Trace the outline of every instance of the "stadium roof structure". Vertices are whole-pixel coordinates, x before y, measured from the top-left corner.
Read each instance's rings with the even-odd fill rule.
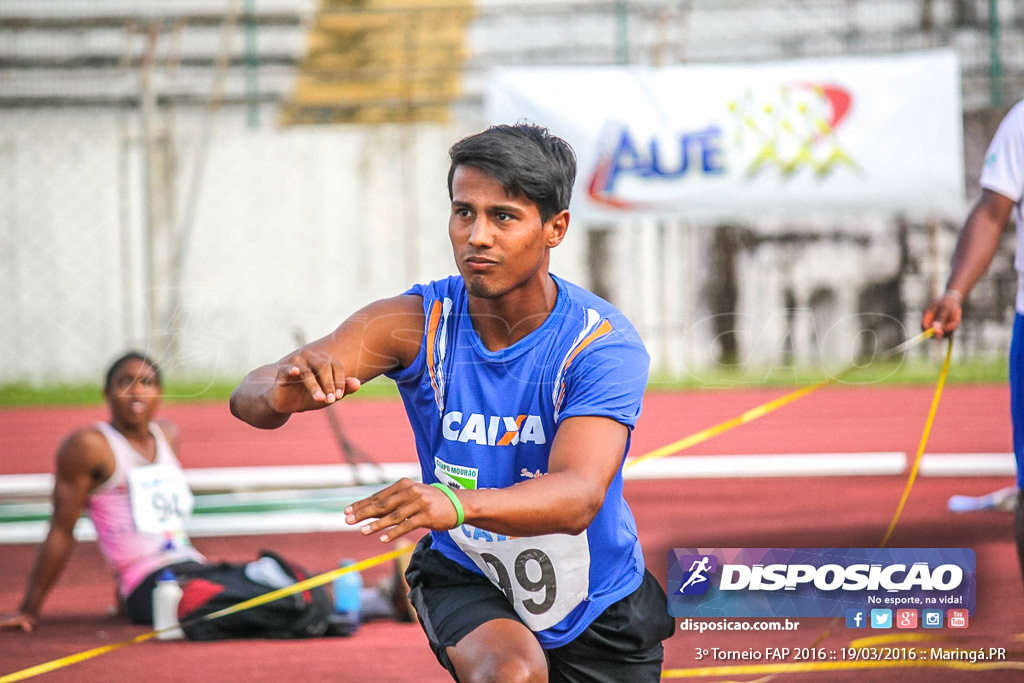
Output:
[[[152,87],[161,103],[207,104],[216,79],[221,78],[222,102],[249,102],[278,101],[294,81],[294,72],[303,55],[310,2],[282,2],[271,8],[245,12],[245,2],[232,3],[235,12],[211,12],[209,3],[180,0],[152,3],[105,0],[87,3],[7,2],[0,10],[0,71],[3,75],[0,107],[132,106],[138,103],[146,87]],[[253,74],[259,75],[258,85],[254,85]]]
[[[995,104],[995,94],[1024,89],[1024,8],[1014,3],[986,4],[997,12],[988,17],[978,3],[921,3],[916,0],[820,0],[809,4],[776,0],[754,3],[737,0],[572,0],[560,3],[531,0],[166,0],[95,0],[69,3],[56,0],[5,0],[0,6],[0,108],[135,107],[148,95],[165,106],[277,105],[284,124],[359,122],[442,121],[458,106],[479,110],[489,70],[493,66],[648,65],[775,60],[890,53],[950,46],[960,54],[964,77],[964,105],[969,110]]]

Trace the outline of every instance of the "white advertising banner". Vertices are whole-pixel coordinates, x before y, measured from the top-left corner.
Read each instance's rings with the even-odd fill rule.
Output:
[[[572,143],[580,162],[572,209],[577,218],[614,218],[627,212],[693,218],[718,218],[811,211],[890,210],[961,211],[964,203],[963,138],[959,63],[954,52],[942,50],[894,56],[754,64],[639,67],[511,68],[494,70],[489,79],[486,105],[490,123],[535,122]]]

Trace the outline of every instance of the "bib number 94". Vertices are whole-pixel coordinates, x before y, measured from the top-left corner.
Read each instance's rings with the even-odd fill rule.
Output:
[[[180,469],[164,464],[155,464],[134,469],[128,476],[128,483],[133,520],[137,529],[145,533],[159,533],[183,529],[185,519],[191,514],[194,500],[183,473]]]

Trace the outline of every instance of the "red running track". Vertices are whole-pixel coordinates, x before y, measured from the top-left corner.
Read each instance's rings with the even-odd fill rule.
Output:
[[[906,483],[903,477],[628,481],[625,493],[636,514],[648,565],[663,582],[670,547],[869,547],[879,545]],[[83,682],[144,679],[152,683],[188,680],[263,682],[290,679],[348,681],[448,681],[447,676],[434,660],[417,625],[367,623],[355,637],[300,641],[151,642],[133,645],[34,679]],[[1013,637],[1024,632],[1024,590],[1014,557],[1011,514],[995,512],[951,515],[945,501],[954,493],[978,495],[1008,485],[1005,478],[918,479],[889,547],[971,547],[978,557],[978,607],[968,629],[954,634],[943,629],[944,647],[1006,647],[1008,658],[1024,662],[1024,641]],[[932,388],[837,387],[820,390],[777,412],[693,448],[688,455],[900,451],[914,454],[931,400]],[[146,632],[105,614],[113,599],[109,574],[93,543],[81,544],[48,602],[42,626],[36,634],[0,632],[0,675]],[[233,421],[223,404],[168,404],[162,413],[182,425],[183,462],[194,467],[338,463],[340,458],[323,415],[300,415],[280,431],[262,432]],[[698,648],[738,650],[821,645],[832,651],[877,632],[851,630],[828,619],[802,619],[798,631],[772,634],[679,632],[666,642],[665,671],[703,681],[753,681],[762,674],[697,675],[702,667],[736,663],[695,659]],[[635,456],[735,416],[786,392],[780,389],[731,390],[650,394],[632,442]],[[947,387],[927,452],[1007,452],[1012,448],[1005,387]],[[52,471],[53,450],[68,430],[105,415],[102,407],[67,410],[0,411],[0,474]],[[350,533],[307,534],[198,539],[195,544],[211,558],[238,561],[250,560],[261,547],[270,547],[319,571],[333,568],[341,557],[371,558],[384,550],[378,542]],[[378,460],[413,460],[411,435],[398,401],[368,400],[344,403],[339,414],[353,442]],[[872,671],[839,671],[779,675],[777,681],[1024,681],[1022,671],[957,671],[934,668],[890,669]],[[32,546],[0,546],[0,612],[15,608],[36,551]],[[385,567],[367,572],[368,583],[385,576]]]

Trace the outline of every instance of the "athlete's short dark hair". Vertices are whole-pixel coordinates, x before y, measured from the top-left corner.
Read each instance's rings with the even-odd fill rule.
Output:
[[[126,363],[133,360],[139,360],[144,362],[152,368],[155,374],[157,386],[162,386],[161,370],[155,361],[148,356],[141,352],[135,351],[129,351],[118,358],[111,364],[106,374],[104,386],[104,391],[109,391],[112,387],[113,378],[116,372]]]
[[[576,159],[574,151],[566,141],[549,133],[547,128],[532,124],[520,123],[513,125],[497,125],[461,140],[453,145],[449,152],[451,163],[448,176],[448,190],[451,199],[454,173],[458,166],[465,165],[473,167],[500,182],[509,196],[522,196],[534,203],[538,208],[541,220],[545,222],[562,210],[568,209],[576,174]]]

